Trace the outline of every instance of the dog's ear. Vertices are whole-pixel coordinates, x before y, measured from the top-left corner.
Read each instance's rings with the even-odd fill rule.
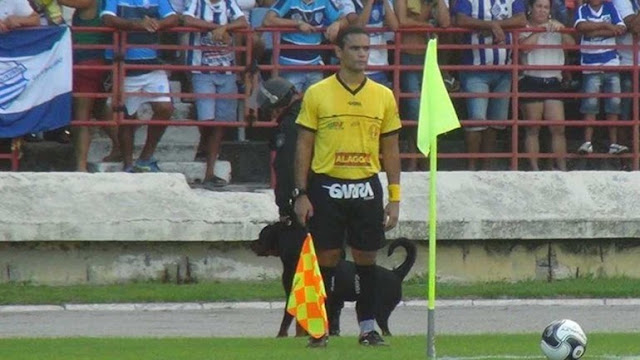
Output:
[[[278,223],[270,224],[266,226],[260,231],[258,239],[252,243],[251,248],[258,256],[278,256],[279,253],[278,248],[278,240],[282,225],[279,221]]]

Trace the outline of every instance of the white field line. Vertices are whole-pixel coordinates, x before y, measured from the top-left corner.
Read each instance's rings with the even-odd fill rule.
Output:
[[[529,356],[507,355],[478,355],[480,356],[460,357],[438,357],[439,360],[535,360],[546,360],[545,356]],[[614,356],[604,355],[602,356],[587,356],[588,359],[593,360],[640,360],[640,356]]]

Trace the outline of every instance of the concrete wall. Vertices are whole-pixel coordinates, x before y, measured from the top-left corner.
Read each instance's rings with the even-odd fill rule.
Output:
[[[253,240],[264,225],[275,220],[277,213],[271,192],[233,193],[189,189],[182,175],[164,174],[0,173],[0,281],[44,283],[109,283],[134,280],[186,281],[190,280],[278,278],[281,264],[274,258],[258,258],[249,251],[247,240]],[[590,275],[640,277],[640,269],[636,265],[640,249],[640,204],[640,173],[588,172],[493,173],[443,172],[438,178],[438,277],[443,281],[468,281],[540,279]],[[400,226],[388,234],[388,238],[407,237],[419,244],[419,259],[410,276],[425,275],[427,254],[428,176],[423,173],[403,174],[403,196]],[[389,268],[402,262],[402,253],[389,259],[381,252],[380,263]]]
[[[23,282],[43,284],[103,284],[133,281],[150,281],[183,282],[213,280],[236,280],[277,279],[281,273],[281,263],[276,257],[257,257],[249,250],[246,242],[53,242],[5,243],[0,246],[0,282]],[[534,279],[559,279],[583,276],[624,276],[640,278],[640,268],[636,265],[640,254],[640,241],[632,239],[619,240],[609,239],[579,240],[532,240],[528,241],[506,240],[466,241],[443,240],[439,243],[437,258],[438,278],[440,282],[511,281]],[[418,259],[408,278],[427,275],[428,248],[426,242],[418,242]],[[384,248],[379,255],[379,264],[389,268],[399,265],[404,259],[404,252],[399,249],[392,257],[388,257]]]

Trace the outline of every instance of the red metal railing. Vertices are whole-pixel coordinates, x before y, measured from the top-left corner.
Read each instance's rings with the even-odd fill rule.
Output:
[[[519,134],[522,127],[560,125],[567,127],[582,127],[589,126],[600,127],[615,126],[632,130],[631,151],[615,158],[630,159],[632,170],[638,170],[640,161],[640,150],[639,80],[640,72],[637,66],[622,66],[602,69],[608,71],[631,72],[633,92],[625,94],[542,93],[523,93],[518,90],[518,76],[522,70],[560,69],[565,71],[578,72],[585,68],[578,65],[550,66],[528,66],[519,64],[519,51],[525,48],[537,47],[532,45],[520,45],[515,41],[509,45],[499,45],[439,44],[439,51],[460,51],[475,48],[509,48],[512,52],[512,64],[495,66],[470,66],[451,64],[442,64],[440,69],[455,73],[466,70],[481,71],[508,71],[512,73],[512,90],[507,93],[489,93],[485,94],[457,92],[449,94],[454,100],[472,97],[510,97],[511,118],[503,121],[460,119],[464,126],[500,125],[509,127],[511,132],[510,152],[484,153],[449,152],[437,154],[441,159],[509,159],[511,170],[518,170],[520,159],[526,159],[534,156],[541,159],[562,157],[569,158],[611,158],[608,154],[577,155],[569,151],[563,155],[548,153],[524,153],[519,151]],[[114,111],[111,121],[73,121],[72,126],[113,126],[134,124],[184,126],[265,127],[274,127],[276,122],[256,122],[247,120],[236,122],[201,122],[189,119],[139,121],[125,119],[122,104],[124,95],[156,96],[161,94],[147,93],[123,93],[122,87],[125,71],[135,69],[158,69],[170,71],[187,71],[198,70],[229,71],[239,74],[246,70],[244,66],[219,67],[180,65],[136,65],[126,64],[122,61],[114,61],[112,65],[99,67],[74,65],[75,68],[107,69],[113,71],[113,87],[110,93],[74,93],[74,97],[111,98]],[[631,119],[624,121],[587,121],[580,119],[567,119],[563,121],[531,120],[519,121],[520,114],[519,99],[525,97],[551,96],[560,99],[578,99],[588,97],[619,97],[632,99]],[[425,32],[425,30],[404,28],[395,32],[395,44],[377,46],[394,51],[393,64],[370,68],[391,72],[392,89],[398,102],[402,99],[420,96],[415,93],[402,93],[400,87],[400,74],[404,71],[422,71],[423,65],[400,65],[401,50],[424,49],[424,45],[402,45],[403,34]],[[277,60],[281,49],[306,48],[310,46],[280,45],[280,33],[297,31],[293,29],[269,28],[240,32],[246,36],[256,32],[271,32],[273,36],[272,63],[258,66],[261,71],[269,71],[274,75],[286,70],[309,71],[334,71],[338,69],[336,65],[287,66],[279,64]],[[127,43],[126,32],[113,31],[113,45],[77,45],[76,48],[114,48],[117,59],[121,59],[126,49],[136,47],[154,48],[164,50],[186,51],[197,47],[185,45],[132,45]],[[169,97],[192,98],[210,97],[215,98],[235,98],[246,102],[249,94],[224,95],[210,94],[172,93]],[[230,48],[237,53],[244,54],[242,63],[247,65],[252,57],[253,36],[247,36],[244,45]],[[14,170],[18,169],[19,151],[19,141],[14,141],[11,154],[0,154],[0,159],[10,159]],[[467,30],[456,28],[442,29],[432,28],[429,33],[443,33],[464,34]],[[541,46],[548,48],[562,48],[569,51],[579,51],[580,45],[570,46]],[[619,49],[623,48],[632,49],[637,64],[638,43],[629,46],[617,45]],[[420,153],[401,153],[401,158],[424,158]],[[416,120],[402,119],[403,126],[410,127],[418,126]],[[73,31],[105,31],[104,28],[74,28]],[[181,33],[197,30],[181,27],[170,31]],[[532,32],[531,28],[512,31],[515,40],[521,31]],[[318,45],[311,48],[331,50],[333,45]],[[369,30],[380,32],[380,28]],[[574,33],[571,28],[565,32]]]

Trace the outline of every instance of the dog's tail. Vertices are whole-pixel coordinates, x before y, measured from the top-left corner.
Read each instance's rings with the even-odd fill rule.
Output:
[[[401,247],[405,249],[406,253],[406,257],[403,263],[396,267],[393,271],[400,279],[404,279],[414,264],[417,256],[417,252],[416,245],[412,242],[405,238],[400,238],[395,240],[389,245],[388,252],[388,256],[392,255],[396,248]]]

